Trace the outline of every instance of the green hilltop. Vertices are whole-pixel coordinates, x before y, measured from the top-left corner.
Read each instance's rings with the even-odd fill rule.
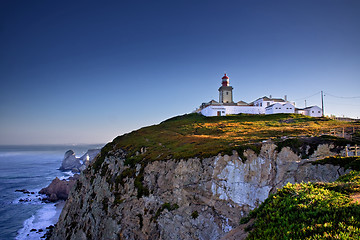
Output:
[[[232,150],[238,150],[240,155],[247,147],[257,151],[262,141],[271,139],[276,142],[283,142],[283,137],[292,138],[302,138],[327,134],[333,129],[346,129],[360,127],[359,123],[351,123],[332,120],[328,118],[317,118],[296,114],[252,115],[245,114],[217,117],[207,117],[194,113],[175,117],[167,120],[157,125],[149,126],[115,138],[112,142],[105,146],[102,156],[110,150],[122,149],[126,151],[130,163],[142,163],[150,161],[173,159],[184,159],[194,157],[205,157],[228,153],[230,155]]]

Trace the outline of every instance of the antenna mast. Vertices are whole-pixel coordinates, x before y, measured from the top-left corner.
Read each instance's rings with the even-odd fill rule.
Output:
[[[323,91],[321,91],[321,95],[322,109],[322,115],[324,118],[324,106],[323,95]]]

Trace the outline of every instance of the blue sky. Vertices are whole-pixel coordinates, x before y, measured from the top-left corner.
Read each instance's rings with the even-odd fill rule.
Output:
[[[325,114],[360,118],[360,1],[321,0],[261,1],[257,0],[217,1],[42,1],[21,1],[5,0],[0,2],[0,144],[105,143],[122,134],[149,125],[156,124],[170,117],[191,112],[203,102],[218,100],[218,91],[223,73],[227,73],[234,88],[234,100],[250,102],[262,96],[282,97],[286,95],[299,107],[303,107],[306,99],[308,105],[321,105],[320,91],[325,91]]]

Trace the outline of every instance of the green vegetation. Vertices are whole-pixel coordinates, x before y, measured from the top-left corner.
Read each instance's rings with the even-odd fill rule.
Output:
[[[114,203],[112,204],[117,205],[118,205],[124,202],[124,199],[120,197],[122,197],[120,193],[117,192],[113,195],[115,196]]]
[[[296,154],[301,156],[302,159],[307,158],[314,153],[314,152],[320,144],[330,144],[334,145],[334,149],[335,151],[339,151],[344,148],[347,144],[352,144],[352,142],[343,138],[336,137],[327,135],[321,135],[323,136],[315,137],[303,137],[301,138],[297,137],[289,139],[284,140],[280,140],[282,139],[276,141],[277,147],[276,151],[280,152],[282,148],[287,147],[288,147]]]
[[[172,211],[179,208],[178,204],[173,204],[173,205],[167,202],[165,203],[159,208],[155,214],[151,219],[153,222],[153,220],[156,221],[157,219],[166,208],[168,211]]]
[[[112,150],[113,150],[114,144],[114,142],[109,142],[111,143],[106,144],[101,150],[100,154],[97,156],[92,165],[93,168],[96,174],[99,170],[100,170],[103,162],[104,162],[105,158],[105,157],[110,155]]]
[[[141,230],[143,226],[143,219],[142,214],[138,214],[135,216],[139,217],[139,226]]]
[[[124,186],[125,182],[124,183],[125,178],[130,178],[134,177],[136,173],[136,169],[132,168],[127,168],[121,172],[121,174],[116,177],[115,181],[116,187],[116,191],[118,188],[117,189],[118,184],[122,184],[120,185]]]
[[[357,170],[360,171],[360,158],[359,156],[351,157],[345,157],[335,156],[333,157],[327,157],[323,159],[313,162],[312,164],[316,165],[317,164],[322,164],[320,165],[329,164],[335,165],[341,167],[342,167],[346,170],[347,169]]]
[[[239,155],[244,150],[250,148],[254,148],[254,143],[258,143],[267,139],[279,139],[284,136],[290,137],[305,136],[315,136],[327,133],[332,129],[336,128],[360,126],[358,123],[341,122],[325,118],[316,118],[295,114],[253,115],[248,115],[244,114],[221,117],[207,117],[197,114],[189,114],[169,119],[157,125],[142,128],[136,131],[115,138],[113,142],[114,149],[122,149],[128,152],[128,157],[125,164],[133,167],[137,163],[142,163],[150,161],[173,159],[184,159],[192,157],[205,157],[217,155],[219,153],[231,153],[232,150],[239,150]],[[147,148],[146,152],[140,154],[140,148]],[[255,149],[259,149],[258,145]]]
[[[134,183],[135,188],[137,188],[137,198],[141,198],[143,196],[147,196],[149,195],[149,191],[147,187],[143,185],[142,181],[144,180],[144,167],[142,167],[139,172],[138,176],[136,176]]]
[[[103,201],[102,199],[102,207],[103,209],[106,213],[107,215],[108,211],[108,205],[109,199],[107,197],[104,197]]]
[[[76,182],[75,190],[76,192],[80,192],[80,190],[81,190],[83,186],[81,182],[78,180]]]
[[[351,198],[355,194],[359,194],[360,186],[360,171],[353,171],[341,177],[335,183],[314,183],[288,184],[273,195],[270,195],[267,200],[256,209],[251,212],[248,217],[242,219],[240,223],[247,223],[251,218],[255,218],[255,222],[247,239],[274,239],[274,235],[278,239],[360,239],[360,205]]]
[[[192,218],[195,219],[199,216],[199,213],[197,211],[193,211],[191,215]]]
[[[100,175],[103,177],[105,176],[109,169],[108,168],[108,164],[103,164],[101,168],[101,169]]]

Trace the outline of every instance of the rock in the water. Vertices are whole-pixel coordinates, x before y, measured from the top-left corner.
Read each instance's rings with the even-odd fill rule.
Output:
[[[82,157],[78,158],[76,157],[74,152],[73,150],[69,150],[65,153],[64,158],[61,165],[60,170],[70,170],[75,173],[78,173],[86,169],[86,168],[90,163],[98,154],[100,151],[100,149],[89,149]]]
[[[28,190],[24,189],[18,189],[14,191],[17,192],[21,192],[25,194],[29,194],[30,192]]]
[[[76,158],[75,154],[73,150],[68,150],[65,154],[61,165],[60,170],[69,170],[78,169],[82,166],[81,165],[79,158]]]
[[[48,187],[44,188],[39,191],[40,194],[46,194],[47,196],[46,200],[52,202],[54,202],[60,200],[66,200],[68,196],[70,190],[75,183],[77,178],[77,177],[70,178],[68,181],[64,180],[60,180],[60,179],[56,177],[50,184]]]

